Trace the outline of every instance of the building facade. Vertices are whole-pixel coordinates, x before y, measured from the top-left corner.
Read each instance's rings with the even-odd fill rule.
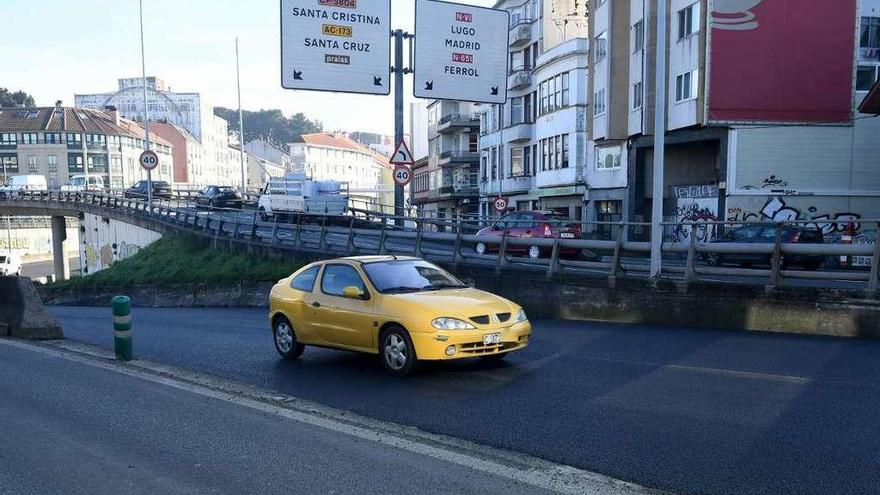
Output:
[[[588,33],[588,14],[586,2],[571,0],[504,0],[496,3],[495,8],[508,10],[511,14],[509,50],[508,102],[504,105],[482,105],[480,109],[480,160],[479,177],[480,201],[479,214],[486,216],[497,215],[492,206],[496,197],[507,197],[510,208],[519,210],[536,209],[557,211],[573,219],[584,219],[585,172],[593,149],[587,138],[587,73],[589,46]]]
[[[478,213],[480,193],[479,182],[480,136],[480,121],[476,105],[471,103],[437,100],[427,105],[427,124],[428,152],[425,166],[414,168],[414,183],[412,189],[415,193],[416,183],[423,184],[426,190],[413,195],[412,204],[416,206],[420,215],[436,218],[456,218],[460,216],[472,216]]]
[[[289,143],[291,167],[304,171],[307,176],[316,180],[332,180],[348,184],[353,205],[357,207],[387,205],[392,205],[394,192],[391,168],[388,158],[340,134],[318,133],[302,135],[300,142]]]
[[[124,118],[142,123],[148,112],[150,121],[169,125],[186,131],[192,139],[187,140],[187,183],[194,185],[216,184],[234,186],[241,185],[240,157],[231,150],[227,121],[214,115],[214,107],[206,103],[199,93],[176,93],[158,77],[147,77],[147,107],[144,106],[144,87],[142,78],[119,79],[117,91],[97,94],[75,95],[76,107],[100,110],[113,107],[117,109]],[[165,128],[169,135],[177,133],[173,129]]]
[[[7,177],[32,174],[45,176],[50,188],[56,188],[66,183],[70,176],[80,174],[101,175],[107,187],[120,189],[147,178],[138,158],[144,149],[144,129],[138,124],[120,117],[119,113],[57,106],[40,108],[0,108],[0,174],[5,170],[4,183]],[[151,132],[151,148],[158,154],[160,165],[152,174],[154,180],[172,181],[173,144]]]
[[[880,57],[880,2],[876,0],[847,0],[837,3],[806,0],[795,15],[774,2],[754,1],[738,5],[701,0],[670,0],[667,19],[666,126],[663,214],[664,221],[739,220],[848,219],[880,216],[880,170],[878,166],[880,122],[862,117],[854,110],[878,75]],[[595,149],[587,174],[588,219],[650,221],[652,205],[657,17],[656,1],[630,0],[591,3],[590,137]],[[821,18],[832,36],[818,35],[808,18]],[[827,237],[834,239],[845,224],[823,226]],[[715,235],[709,231],[703,241]]]

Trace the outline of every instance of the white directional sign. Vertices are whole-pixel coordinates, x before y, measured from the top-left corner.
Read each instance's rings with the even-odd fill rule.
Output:
[[[506,11],[431,0],[416,0],[415,66],[414,95],[421,98],[443,99],[502,104],[507,101],[508,49],[510,14]]]
[[[410,165],[415,164],[411,153],[405,141],[400,141],[391,158],[390,163],[400,165]]]
[[[281,29],[282,87],[289,89],[326,91],[386,95],[390,94],[390,0],[281,0]]]
[[[159,160],[158,155],[154,152],[150,150],[146,150],[142,152],[139,158],[139,162],[144,169],[148,171],[154,170],[159,164]]]

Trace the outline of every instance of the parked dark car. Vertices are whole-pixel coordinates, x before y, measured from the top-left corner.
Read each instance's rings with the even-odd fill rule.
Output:
[[[124,191],[124,198],[148,198],[148,181],[143,180],[137,182],[131,187]],[[172,195],[172,189],[170,183],[163,181],[153,181],[152,184],[153,198],[167,199],[171,199]]]
[[[776,237],[776,227],[765,225],[750,225],[729,230],[719,239],[709,244],[740,243],[759,243],[774,244]],[[754,265],[770,265],[772,261],[772,255],[763,254],[727,253],[711,253],[704,253],[703,257],[710,266],[719,266],[724,263],[731,263],[746,267]],[[781,241],[788,244],[795,243],[821,244],[825,241],[821,230],[790,226],[782,227]],[[809,270],[819,269],[826,259],[821,255],[788,255],[782,254],[782,267],[785,268],[797,265]]]
[[[243,198],[240,192],[229,186],[215,186],[211,185],[198,192],[195,201],[197,207],[222,208],[227,208],[242,209]]]
[[[512,238],[540,238],[581,239],[581,230],[580,226],[559,213],[544,211],[519,211],[504,215],[490,226],[479,231],[476,235],[485,239],[476,244],[475,249],[478,254],[484,254],[496,252],[500,249],[501,238],[505,236]],[[507,251],[512,254],[525,255],[533,259],[550,256],[552,248],[546,247],[508,244]],[[580,249],[562,247],[560,251],[560,256],[569,257],[576,257],[580,255]]]

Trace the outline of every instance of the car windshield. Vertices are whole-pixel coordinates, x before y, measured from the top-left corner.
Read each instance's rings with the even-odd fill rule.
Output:
[[[219,192],[224,193],[232,193],[236,190],[231,187],[225,186],[223,187],[219,187],[217,188]]]
[[[381,293],[413,292],[467,287],[466,285],[444,270],[432,264],[423,261],[413,260],[398,260],[394,261],[371,263],[365,264],[364,268],[374,287]]]

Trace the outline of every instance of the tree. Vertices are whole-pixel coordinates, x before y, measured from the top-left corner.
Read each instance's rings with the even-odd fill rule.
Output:
[[[0,107],[15,107],[19,106],[30,107],[35,107],[35,101],[32,96],[22,91],[17,91],[14,93],[10,92],[7,88],[0,87]]]
[[[288,152],[288,143],[297,141],[301,135],[306,134],[321,132],[323,127],[320,121],[308,119],[303,113],[294,114],[286,118],[280,109],[272,109],[271,110],[249,111],[243,111],[243,118],[245,130],[244,143],[259,139],[265,139]],[[215,114],[228,121],[230,131],[239,134],[238,111],[221,107],[215,107]]]

